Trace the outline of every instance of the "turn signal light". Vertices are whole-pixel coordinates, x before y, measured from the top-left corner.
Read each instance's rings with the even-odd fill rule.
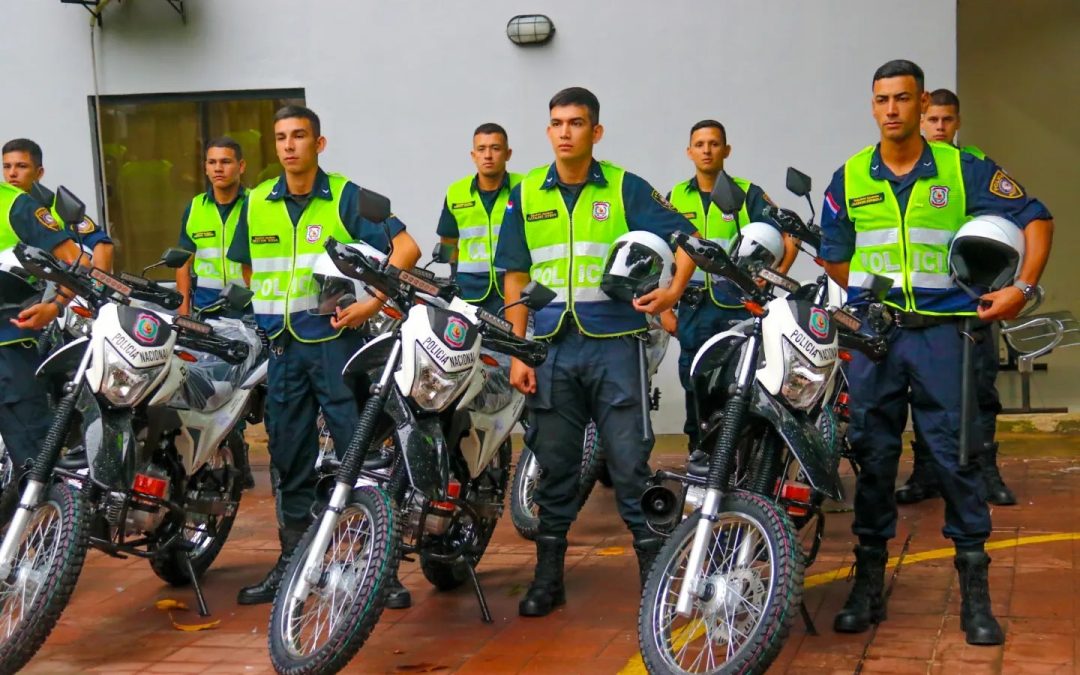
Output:
[[[811,496],[811,487],[805,484],[791,481],[785,481],[781,487],[780,496],[782,500],[787,500],[804,504],[809,504]],[[787,512],[793,516],[803,516],[808,513],[808,509],[803,506],[795,504],[789,504],[786,508]]]
[[[167,490],[168,480],[140,473],[136,475],[132,489],[137,494],[154,497],[160,499],[164,499]]]

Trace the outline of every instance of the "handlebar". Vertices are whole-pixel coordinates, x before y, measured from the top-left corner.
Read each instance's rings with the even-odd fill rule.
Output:
[[[819,226],[805,224],[797,213],[789,209],[780,208],[767,203],[762,210],[763,215],[777,223],[782,231],[808,244],[816,250],[820,250],[822,235]]]
[[[762,304],[768,302],[770,296],[758,286],[753,277],[734,263],[726,251],[719,245],[709,240],[696,238],[682,232],[677,232],[673,237],[673,241],[688,254],[695,264],[706,273],[722,276],[734,283],[750,301]]]
[[[222,337],[215,335],[212,326],[206,323],[185,317],[176,317],[172,323],[177,335],[177,345],[194,350],[208,353],[234,364],[239,364],[246,360],[250,352],[250,347],[246,342]]]

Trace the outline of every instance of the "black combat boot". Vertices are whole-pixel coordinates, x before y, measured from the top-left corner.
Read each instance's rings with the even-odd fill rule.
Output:
[[[388,585],[388,593],[385,606],[390,609],[408,609],[411,605],[411,595],[408,589],[404,587],[396,573]]]
[[[999,645],[1004,643],[1004,633],[992,612],[988,584],[988,567],[991,559],[983,550],[974,552],[957,552],[954,563],[958,572],[962,596],[961,607],[961,625],[966,635],[966,643],[973,645]]]
[[[982,452],[977,460],[982,480],[986,489],[988,503],[996,505],[1015,505],[1017,501],[1014,494],[1003,481],[997,465],[998,443],[992,442],[983,444]]]
[[[940,488],[935,476],[929,451],[921,441],[917,440],[912,442],[912,449],[914,458],[913,471],[906,483],[896,490],[895,497],[897,504],[906,505],[913,504],[940,496]]]
[[[633,546],[637,556],[641,589],[644,589],[648,577],[657,556],[664,542],[663,538],[657,537],[644,537],[634,541]]]
[[[249,444],[244,440],[242,449],[243,457],[242,465],[240,466],[241,474],[242,490],[254,489],[255,483],[249,459]]]
[[[245,587],[240,590],[237,599],[238,604],[243,605],[262,604],[272,602],[289,564],[292,554],[306,531],[306,527],[292,526],[287,526],[279,529],[279,537],[281,552],[277,561],[262,581],[254,585]]]
[[[885,570],[888,556],[886,547],[857,545],[854,550],[856,559],[854,585],[844,606],[834,619],[834,631],[845,633],[860,633],[868,630],[871,624],[876,624],[884,620],[886,615],[883,595]]]
[[[565,590],[563,582],[564,561],[567,544],[565,537],[541,535],[536,537],[537,557],[534,580],[519,604],[519,615],[529,617],[542,617],[552,612],[555,607],[565,604]]]

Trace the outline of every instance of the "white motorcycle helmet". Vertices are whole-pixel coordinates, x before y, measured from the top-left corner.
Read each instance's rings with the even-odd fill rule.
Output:
[[[312,270],[312,276],[319,289],[318,301],[316,306],[308,310],[309,314],[322,315],[334,315],[341,297],[352,294],[358,302],[372,297],[361,282],[345,275],[339,270],[328,254],[324,252],[317,258]],[[385,260],[386,254],[363,242],[344,244],[348,247],[380,263]]]
[[[614,300],[628,302],[657,288],[667,288],[671,285],[675,264],[671,247],[658,235],[644,231],[631,231],[617,238],[609,250],[601,282],[601,289]]]
[[[774,267],[782,261],[785,253],[785,249],[783,236],[775,226],[762,222],[753,222],[741,227],[740,234],[732,248],[731,256],[736,259],[744,259],[754,254],[759,246],[764,250],[766,256],[771,259],[763,260],[768,267]]]
[[[987,287],[992,291],[1001,289],[1013,283],[1022,266],[1025,250],[1025,242],[1022,230],[1009,219],[995,215],[981,215],[964,224],[952,239],[948,255],[950,272],[960,284]]]

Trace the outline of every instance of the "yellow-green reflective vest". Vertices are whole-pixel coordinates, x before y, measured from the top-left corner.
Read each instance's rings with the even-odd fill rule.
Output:
[[[986,155],[979,147],[972,145],[966,145],[961,148],[962,151],[972,155],[979,159],[985,159]]]
[[[569,314],[583,333],[592,337],[611,337],[639,332],[645,329],[645,318],[627,303],[613,301],[600,288],[608,251],[615,239],[629,231],[622,193],[624,170],[607,162],[598,162],[607,185],[602,186],[590,181],[583,186],[570,214],[558,185],[542,189],[551,167],[543,166],[530,171],[521,184],[521,208],[526,241],[531,257],[530,277],[555,291],[556,299],[536,315],[535,335],[539,338],[549,337],[557,332]]]
[[[5,182],[0,184],[0,252],[12,248],[21,241],[11,224],[10,213],[18,197],[24,194],[20,189]],[[5,312],[0,318],[0,346],[5,345],[34,341],[37,335],[36,331],[19,330],[9,322],[9,318],[14,318],[15,312]]]
[[[937,170],[937,176],[919,178],[913,185],[905,212],[902,216],[889,181],[871,178],[870,168],[875,146],[867,147],[846,162],[844,184],[848,217],[854,225],[856,236],[855,251],[850,262],[849,287],[860,287],[871,273],[892,278],[895,289],[903,289],[903,303],[887,303],[905,311],[943,315],[974,313],[958,311],[944,312],[926,310],[926,291],[956,290],[949,273],[948,250],[952,238],[967,219],[965,191],[960,162],[960,151],[949,144],[930,142]]]
[[[710,206],[706,215],[700,192],[689,180],[678,184],[671,190],[670,203],[688,219],[703,236],[729,250],[737,234],[735,218],[722,213],[718,207]],[[743,308],[742,304],[729,304],[721,301],[717,295],[713,279],[696,267],[690,283],[703,284],[709,289],[709,297],[715,305],[725,308]],[[741,228],[750,222],[745,200],[738,214],[738,224]],[[750,181],[736,177],[731,178],[746,194],[749,190]]]
[[[294,337],[303,342],[317,342],[337,338],[342,332],[331,330],[328,317],[310,315],[307,311],[317,306],[318,291],[312,275],[312,268],[318,256],[325,252],[324,243],[330,235],[340,242],[353,242],[354,238],[340,219],[340,199],[348,179],[338,174],[328,174],[331,199],[323,199],[312,195],[296,226],[292,223],[284,198],[273,200],[266,199],[280,179],[276,178],[263,182],[248,194],[247,217],[250,253],[252,264],[251,288],[254,293],[252,304],[258,323],[272,339],[288,329]]]
[[[489,215],[475,186],[475,176],[466,177],[450,185],[446,194],[446,204],[457,223],[459,236],[457,274],[475,277],[462,285],[463,299],[469,302],[480,302],[488,298],[493,291],[502,297],[502,291],[498,283],[498,274],[506,271],[495,267],[493,261],[503,217],[507,205],[510,189],[518,185],[524,177],[520,174],[507,173],[508,186],[501,188]]]
[[[211,195],[203,192],[192,200],[185,228],[187,235],[196,246],[192,267],[193,274],[197,277],[194,292],[194,303],[196,308],[201,308],[213,302],[229,282],[244,285],[241,265],[227,259],[226,255],[234,235],[245,197],[241,195],[230,211],[227,219],[223,222],[217,205]]]

